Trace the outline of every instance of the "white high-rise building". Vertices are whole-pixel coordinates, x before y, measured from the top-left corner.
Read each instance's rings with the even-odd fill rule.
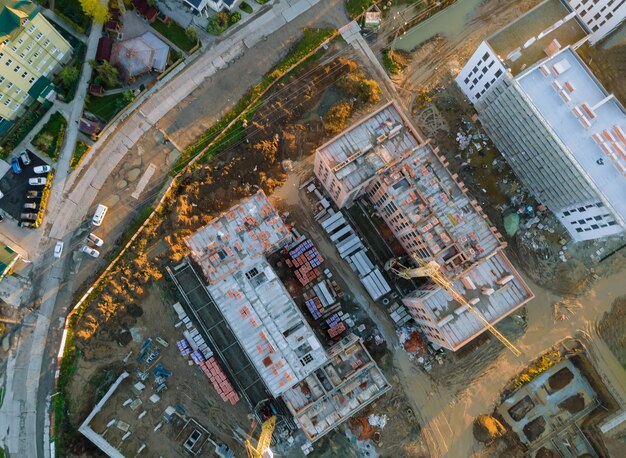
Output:
[[[456,78],[457,84],[474,105],[484,128],[527,189],[556,215],[574,240],[580,241],[600,238],[625,232],[626,226],[626,112],[618,100],[606,91],[574,50],[588,40],[589,35],[576,16],[557,0],[547,0],[482,43]]]
[[[595,43],[606,36],[612,31],[623,21],[626,16],[626,0],[567,0],[568,5],[576,14],[580,20],[584,23],[590,34],[590,43]]]

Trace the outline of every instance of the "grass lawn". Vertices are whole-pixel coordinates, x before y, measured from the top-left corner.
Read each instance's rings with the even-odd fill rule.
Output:
[[[57,160],[61,148],[63,144],[67,122],[66,120],[60,112],[54,112],[46,123],[35,137],[32,144],[43,153],[47,155],[53,160]]]
[[[360,14],[373,4],[375,3],[375,0],[346,0],[345,7],[350,17],[354,18]]]
[[[90,96],[86,104],[86,110],[101,118],[106,122],[113,118],[123,107],[123,93],[108,95],[101,97]]]
[[[158,20],[151,24],[152,27],[182,50],[187,52],[196,46],[197,42],[189,38],[186,33],[185,29],[173,21],[171,21],[168,25]]]
[[[75,146],[70,164],[70,167],[73,168],[79,165],[81,161],[84,156],[89,150],[90,146],[82,141],[77,141]]]

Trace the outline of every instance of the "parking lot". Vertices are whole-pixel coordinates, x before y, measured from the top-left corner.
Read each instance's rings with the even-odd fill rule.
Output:
[[[39,198],[35,199],[26,199],[27,190],[35,190],[41,192],[44,186],[30,186],[28,182],[30,178],[47,176],[46,174],[36,175],[33,169],[37,166],[48,165],[44,161],[34,154],[30,153],[29,156],[31,161],[29,165],[24,165],[20,159],[20,166],[23,171],[19,174],[15,174],[11,168],[10,168],[0,181],[0,191],[5,195],[0,200],[0,209],[13,218],[19,221],[21,213],[26,211],[22,209],[25,202],[32,202],[37,204],[37,210],[31,212],[36,213],[39,208]]]

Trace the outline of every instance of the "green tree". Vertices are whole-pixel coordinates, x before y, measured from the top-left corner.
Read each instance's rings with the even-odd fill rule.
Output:
[[[85,14],[93,19],[97,23],[103,23],[107,21],[110,17],[108,9],[107,3],[100,0],[79,0],[82,8]]]
[[[92,60],[90,63],[94,69],[98,77],[102,82],[103,85],[109,88],[116,87],[119,83],[119,72],[117,68],[113,66],[110,62],[104,61],[99,64]]]
[[[61,70],[60,75],[63,87],[68,88],[74,83],[78,80],[80,72],[77,67],[73,66],[66,66]]]

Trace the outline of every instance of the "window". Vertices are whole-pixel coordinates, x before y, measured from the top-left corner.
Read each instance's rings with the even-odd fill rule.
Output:
[[[12,46],[12,49],[14,52],[17,51],[18,47],[17,49],[17,46],[13,45],[15,46]]]
[[[35,78],[33,77],[31,77],[28,82],[30,84],[32,84],[35,80]]]
[[[39,41],[43,36],[44,35],[40,32],[38,32],[35,38]]]
[[[28,33],[32,33],[35,29],[35,26],[33,25],[31,25],[28,30]]]
[[[14,84],[11,82],[10,81],[7,85],[7,88],[10,89],[12,88]]]
[[[46,47],[50,44],[50,40],[48,39],[46,39],[43,44],[44,47]]]
[[[464,81],[465,84],[468,84],[470,80],[469,77],[466,77]]]
[[[502,73],[503,73],[501,69],[499,69],[495,74],[495,76],[496,78],[502,75]]]
[[[24,72],[23,72],[21,76],[22,78],[26,78],[28,76],[28,72],[26,71]]]
[[[4,104],[6,106],[8,106],[11,102],[11,101],[8,97]]]
[[[8,59],[6,63],[5,64],[6,66],[10,66],[12,63],[12,59]]]
[[[19,94],[23,91],[21,89],[17,88],[16,87],[15,94]]]
[[[24,40],[20,38],[18,41],[19,46],[20,45],[24,43]]]
[[[3,81],[4,83],[5,78],[1,76],[0,77],[0,85]]]
[[[488,52],[484,54],[482,58],[482,60],[486,61],[489,57],[489,53]]]
[[[19,72],[20,68],[21,70],[21,66],[17,65],[16,66],[14,69],[14,73],[15,71],[16,73]]]
[[[0,99],[1,101],[4,97],[4,94],[0,93]]]
[[[20,53],[20,58],[24,58],[25,56],[25,54],[24,53]]]

